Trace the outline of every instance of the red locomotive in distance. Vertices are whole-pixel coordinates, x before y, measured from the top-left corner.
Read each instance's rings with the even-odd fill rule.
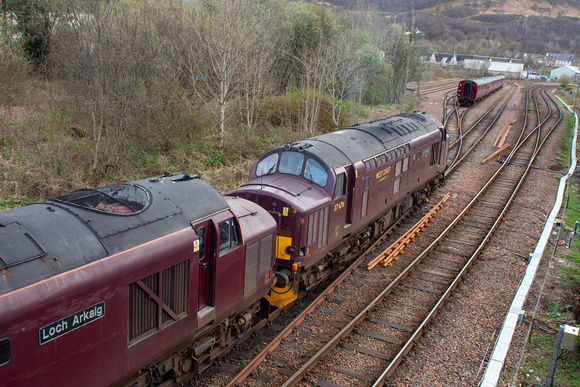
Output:
[[[490,94],[503,87],[505,78],[504,76],[494,76],[490,77],[487,77],[470,80],[471,79],[459,81],[457,92],[457,97],[458,101],[461,106],[471,106],[476,102],[481,100]]]

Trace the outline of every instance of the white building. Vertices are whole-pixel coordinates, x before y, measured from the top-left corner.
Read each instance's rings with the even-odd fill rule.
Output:
[[[523,60],[518,59],[491,57],[471,55],[437,53],[432,53],[429,62],[438,64],[443,67],[448,66],[456,66],[461,65],[463,69],[478,70],[486,70],[495,75],[503,75],[510,78],[519,78],[524,68],[524,64]]]
[[[572,78],[570,79],[575,79],[580,80],[580,69],[577,67],[568,65],[566,66],[561,67],[551,70],[550,74],[550,78],[553,79],[559,79],[562,75],[566,74],[570,76]]]
[[[463,59],[465,69],[486,69],[491,73],[505,75],[506,77],[519,78],[524,68],[524,64],[522,60],[505,58],[474,56],[466,56],[464,60]]]

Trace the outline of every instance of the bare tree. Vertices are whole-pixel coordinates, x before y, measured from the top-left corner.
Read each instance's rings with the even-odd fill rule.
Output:
[[[182,62],[188,71],[188,78],[194,92],[213,116],[219,128],[219,145],[223,145],[225,134],[225,126],[233,113],[227,109],[240,93],[240,88],[248,82],[250,75],[245,70],[250,66],[250,56],[259,43],[260,34],[256,24],[263,9],[254,5],[252,0],[205,0],[191,5],[186,16],[184,33],[180,36],[180,49]],[[258,73],[264,69],[257,69]]]
[[[325,86],[324,88],[330,100],[331,108],[330,114],[334,127],[338,128],[343,105],[349,94],[349,85],[360,85],[362,70],[360,58],[357,54],[358,44],[352,37],[342,33],[339,37],[330,41],[324,48],[326,52],[325,59],[326,59]],[[357,96],[359,96],[363,88],[357,87],[358,91]]]
[[[105,0],[97,0],[81,4],[73,3],[69,12],[59,25],[55,58],[55,65],[61,78],[69,81],[79,103],[88,114],[93,142],[93,168],[115,165],[128,150],[128,138],[139,138],[139,132],[147,125],[148,109],[148,99],[158,90],[161,77],[171,77],[172,67],[163,50],[163,37],[156,29],[160,7],[152,0],[134,3]]]
[[[86,110],[90,117],[92,137],[94,142],[93,155],[93,168],[97,168],[100,152],[101,141],[108,111],[108,102],[106,96],[107,85],[111,82],[108,78],[106,47],[105,42],[112,10],[112,6],[105,2],[93,2],[83,9],[73,9],[63,20],[59,27],[55,62],[68,57],[68,61],[62,61],[58,67],[61,76],[70,80],[76,93],[83,97],[79,102],[84,103]]]
[[[245,77],[240,93],[244,102],[243,109],[247,128],[253,127],[256,110],[264,96],[273,91],[274,72],[272,71],[278,58],[286,53],[288,44],[286,36],[281,32],[281,28],[285,11],[280,1],[266,1],[264,2],[257,2],[252,5],[255,9],[254,28],[257,34],[254,43],[249,47],[250,51],[245,57],[244,68]]]
[[[303,85],[304,92],[302,104],[302,113],[300,117],[300,125],[304,135],[308,136],[312,136],[319,116],[322,98],[322,93],[328,69],[327,65],[328,53],[323,46],[320,46],[314,55],[305,58],[301,61],[303,64]]]

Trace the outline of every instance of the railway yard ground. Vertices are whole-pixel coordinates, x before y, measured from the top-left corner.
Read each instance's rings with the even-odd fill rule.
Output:
[[[478,386],[505,317],[528,264],[528,256],[533,251],[555,201],[559,180],[567,171],[566,155],[559,152],[564,126],[563,120],[552,136],[548,138],[518,194],[502,221],[467,273],[440,310],[425,328],[422,335],[385,384],[389,386]],[[516,88],[499,119],[463,165],[432,194],[431,204],[449,193],[450,199],[427,228],[391,267],[376,267],[371,272],[359,267],[353,271],[354,278],[342,285],[320,307],[324,312],[305,320],[305,324],[291,334],[270,364],[254,371],[242,386],[280,385],[272,373],[287,373],[291,360],[307,356],[310,335],[324,337],[323,326],[332,325],[338,309],[358,298],[371,297],[375,281],[380,277],[395,277],[398,269],[413,260],[469,201],[498,166],[497,158],[485,164],[481,162],[495,152],[494,144],[506,127],[521,125],[524,118],[526,85],[516,84]],[[580,262],[567,256],[576,247],[566,248],[567,239],[555,229],[526,303],[524,321],[518,325],[499,384],[503,386],[518,386],[543,385],[559,324],[577,324],[580,317],[577,301],[579,285],[570,279],[571,273],[578,273]],[[192,386],[212,385],[223,386],[274,336],[309,302],[305,300],[237,348],[192,382]],[[558,361],[554,386],[573,386],[579,383],[580,362],[577,351]],[[562,226],[570,227],[579,215],[576,208],[578,201],[577,177],[573,176],[565,201],[568,215],[562,219]],[[437,117],[442,117],[445,90],[423,95],[419,109]],[[368,385],[368,381],[356,382],[356,378],[346,377],[342,382],[316,382],[314,377],[300,385]],[[497,100],[508,95],[507,87],[477,104],[476,110],[483,112]],[[399,233],[407,229],[431,207],[426,205],[411,215],[399,227]],[[518,140],[514,129],[508,134],[506,142],[513,144]],[[399,235],[396,230],[385,244],[392,243]],[[532,316],[536,322],[527,341]],[[341,359],[328,359],[330,363],[338,363]]]
[[[427,330],[417,345],[399,367],[389,385],[406,386],[476,386],[479,381],[508,309],[526,268],[528,255],[533,251],[555,199],[560,177],[567,172],[567,160],[557,160],[560,141],[564,128],[562,123],[557,133],[549,139],[519,195],[502,225],[463,281]],[[522,353],[530,323],[520,323],[510,349],[499,386],[519,386],[542,385],[545,380],[559,324],[578,324],[580,313],[574,312],[572,292],[578,297],[580,289],[566,278],[565,271],[571,271],[570,250],[564,247],[565,241],[559,239],[559,248],[553,251],[554,245],[546,251],[525,308],[528,318],[534,311],[542,285],[542,294],[535,315],[540,323],[533,331],[531,341]],[[513,98],[517,104],[515,109],[512,102],[479,152],[482,160],[487,153],[491,154],[492,144],[500,130],[515,120],[522,121],[523,89],[521,83]],[[460,192],[471,185],[481,171],[482,165],[472,164],[449,178],[441,188],[447,192]],[[554,385],[573,386],[580,384],[580,363],[577,353],[557,364],[562,370]],[[571,184],[569,202],[578,203],[578,176],[574,175]],[[438,105],[430,104],[424,109],[434,115],[441,111]],[[577,218],[577,212],[563,223],[569,228]],[[554,230],[551,240],[554,244],[558,239],[559,230]],[[482,101],[482,109],[492,98],[488,101]],[[546,284],[542,284],[547,271]],[[542,327],[550,327],[548,332]]]

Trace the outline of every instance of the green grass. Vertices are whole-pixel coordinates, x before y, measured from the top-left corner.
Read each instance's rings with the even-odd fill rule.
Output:
[[[525,382],[532,383],[537,382],[538,377],[542,383],[537,385],[543,385],[546,379],[555,343],[556,336],[534,330],[527,349],[529,356],[523,361],[520,369],[522,386]],[[556,371],[554,375],[554,386],[567,387],[576,387],[580,385],[580,359],[577,352],[560,356],[556,365]]]
[[[0,199],[0,210],[5,210],[22,206],[35,203],[37,201],[31,198],[27,197],[10,197],[12,198],[8,198]]]

